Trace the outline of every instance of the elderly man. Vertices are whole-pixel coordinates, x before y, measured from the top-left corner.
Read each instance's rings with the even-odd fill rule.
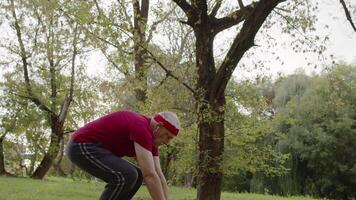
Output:
[[[128,200],[132,198],[140,187],[144,179],[153,200],[168,200],[168,189],[166,181],[161,169],[158,154],[158,147],[163,144],[167,144],[172,139],[177,136],[180,129],[180,124],[176,114],[169,112],[160,112],[151,118],[134,112],[126,111],[117,111],[102,117],[87,124],[78,130],[72,135],[67,147],[67,155],[72,162],[80,168],[94,176],[101,179],[107,183],[104,190],[101,195],[100,200]],[[136,157],[139,167],[123,159],[124,156],[132,157]]]

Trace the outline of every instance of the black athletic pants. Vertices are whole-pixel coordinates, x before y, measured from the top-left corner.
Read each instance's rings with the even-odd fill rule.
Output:
[[[104,190],[101,195],[100,200],[130,200],[135,194],[142,184],[143,178],[142,174],[139,168],[127,161],[121,158],[116,156],[109,151],[103,148],[100,144],[90,143],[77,143],[71,139],[67,146],[66,152],[69,159],[76,165],[83,170],[96,177],[101,179],[107,183]]]

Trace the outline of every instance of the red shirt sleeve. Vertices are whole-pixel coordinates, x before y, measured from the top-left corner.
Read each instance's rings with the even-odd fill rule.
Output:
[[[152,152],[153,156],[158,156],[158,148],[153,146],[153,139],[151,130],[147,126],[146,124],[142,123],[133,123],[130,129],[130,140],[131,140],[137,143],[149,151]]]

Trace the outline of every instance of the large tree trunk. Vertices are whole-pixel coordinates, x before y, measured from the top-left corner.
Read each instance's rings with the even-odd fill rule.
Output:
[[[213,115],[211,121],[205,121],[199,122],[199,150],[198,173],[197,180],[198,184],[198,188],[197,199],[202,200],[216,200],[220,199],[223,174],[222,165],[224,146],[224,113],[223,109],[221,109],[224,104],[224,97],[220,97],[219,104],[211,105],[213,110],[212,115]]]
[[[224,137],[224,120],[225,90],[234,70],[247,50],[253,46],[255,36],[265,20],[270,13],[282,0],[261,0],[245,6],[242,1],[239,0],[239,8],[223,17],[217,19],[216,15],[221,6],[222,1],[216,1],[211,11],[208,12],[208,5],[207,1],[201,0],[173,0],[185,13],[187,17],[186,23],[193,28],[196,39],[196,63],[198,71],[198,78],[195,96],[197,104],[197,108],[199,135],[199,153],[197,185],[198,185],[198,192],[197,196],[198,200],[220,200],[222,177],[223,173],[222,168],[222,161]],[[242,28],[235,38],[220,66],[216,70],[214,61],[213,48],[214,37],[220,32],[240,23],[243,22]]]
[[[223,93],[218,96],[218,93],[212,93],[216,87],[213,83],[216,76],[216,71],[213,52],[213,43],[215,35],[212,32],[211,24],[207,16],[200,16],[201,25],[196,26],[194,30],[196,38],[196,58],[198,70],[198,74],[197,89],[198,93],[196,97],[198,118],[199,140],[198,174],[197,179],[197,199],[202,200],[216,200],[220,199],[223,173],[222,168],[222,163],[224,147],[224,114],[225,98]]]

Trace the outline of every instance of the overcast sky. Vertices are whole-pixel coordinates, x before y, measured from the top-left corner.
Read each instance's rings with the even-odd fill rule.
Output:
[[[280,37],[280,32],[276,31],[275,36],[280,41],[274,49],[276,53],[273,57],[270,50],[261,45],[262,46],[252,48],[249,52],[258,52],[265,68],[251,71],[245,70],[238,67],[234,74],[237,78],[249,78],[259,74],[270,75],[275,76],[279,73],[288,74],[292,73],[298,68],[303,68],[307,73],[318,72],[324,67],[330,65],[331,61],[328,56],[330,53],[334,55],[336,60],[339,61],[356,64],[356,32],[353,31],[349,23],[346,19],[345,14],[339,1],[320,0],[319,3],[321,9],[317,16],[318,20],[316,26],[317,30],[316,34],[323,36],[327,35],[331,39],[324,44],[327,48],[324,58],[320,60],[315,54],[310,54],[295,53],[289,45],[286,45],[290,39],[288,36],[284,36]],[[106,64],[107,66],[105,59],[98,54],[94,54],[88,58],[89,73],[94,74],[98,74],[98,69],[103,69]],[[241,61],[247,65],[251,64],[251,61],[245,58]],[[220,43],[216,40],[215,47],[224,46],[224,43]],[[308,65],[308,63],[317,64],[318,69]],[[356,8],[356,1],[352,0],[353,7]],[[282,60],[276,60],[275,58],[277,54]],[[220,35],[220,37],[226,38],[228,35]],[[327,30],[324,25],[329,25]],[[356,16],[353,17],[356,23]]]
[[[281,35],[280,30],[275,30],[275,38],[278,38],[279,42],[276,47],[270,50],[265,48],[263,50],[263,46],[255,47],[259,49],[251,49],[251,51],[256,51],[262,54],[260,57],[265,57],[263,63],[266,67],[250,72],[247,70],[242,73],[238,68],[235,71],[234,75],[240,79],[250,78],[259,75],[270,75],[274,77],[279,73],[285,74],[291,74],[298,68],[302,68],[307,74],[318,73],[326,67],[330,66],[332,62],[329,55],[332,54],[336,62],[344,62],[348,64],[356,64],[356,34],[347,20],[343,9],[339,1],[322,0],[317,2],[319,2],[320,10],[317,14],[316,31],[313,35],[328,36],[329,40],[322,44],[326,46],[327,49],[324,53],[322,58],[318,57],[316,53],[297,53],[293,51],[291,46],[288,45],[291,38],[285,35]],[[276,51],[276,55],[282,59],[276,61],[275,56],[271,56],[271,51]],[[356,8],[356,1],[353,0],[353,8]],[[353,16],[354,21],[356,22],[356,16]],[[245,60],[241,60],[247,63],[252,63]],[[317,68],[313,68],[316,63]],[[325,28],[327,24],[328,28]],[[313,63],[310,65],[307,63]]]
[[[261,46],[250,49],[250,52],[257,52],[263,62],[264,68],[255,70],[241,70],[238,66],[233,75],[239,79],[243,79],[255,77],[257,75],[270,75],[275,77],[278,73],[289,74],[293,73],[298,68],[303,68],[308,75],[314,72],[319,72],[326,67],[331,65],[331,61],[329,55],[333,54],[336,61],[342,61],[349,64],[353,63],[356,64],[356,31],[355,33],[346,19],[344,11],[339,1],[321,0],[319,1],[320,10],[317,15],[318,20],[316,23],[317,32],[313,33],[316,35],[327,36],[331,39],[323,44],[328,48],[324,53],[323,58],[318,58],[317,54],[313,53],[297,53],[293,51],[288,41],[292,39],[288,36],[284,36],[278,38],[281,34],[279,30],[275,30],[274,37],[281,41],[272,51],[277,51],[275,55],[271,55],[271,52],[262,45]],[[99,56],[93,56],[88,59],[88,64],[91,68],[90,72],[96,75],[97,71],[91,69],[96,69],[105,63],[105,60]],[[219,38],[231,38],[236,34],[226,35],[229,33],[222,33],[222,35],[218,35],[214,44],[216,49],[218,49],[227,44],[223,42],[218,42]],[[245,58],[241,61],[247,65],[252,63],[248,60],[249,58]],[[279,56],[282,60],[275,60],[276,55]],[[354,8],[356,8],[356,1],[353,1]],[[356,15],[352,17],[356,20]],[[317,68],[312,67],[316,64]],[[325,28],[326,24],[329,28]],[[162,40],[162,38],[158,38],[158,40]],[[220,54],[216,52],[215,55]],[[307,63],[313,63],[310,65]]]

